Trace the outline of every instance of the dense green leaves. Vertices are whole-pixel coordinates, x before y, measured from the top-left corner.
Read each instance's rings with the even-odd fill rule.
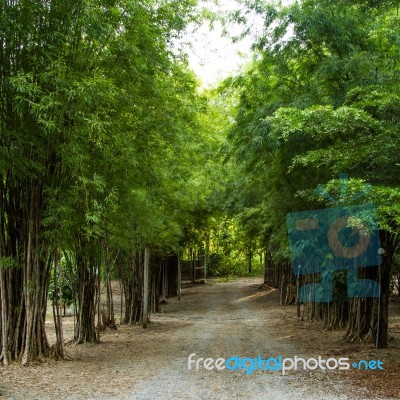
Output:
[[[241,200],[250,197],[255,200],[249,211],[243,206],[238,216],[259,215],[252,219],[253,228],[249,231],[244,227],[248,237],[254,232],[263,237],[262,243],[270,252],[275,263],[290,261],[290,249],[287,242],[286,215],[291,212],[320,209],[334,206],[373,203],[377,208],[380,242],[385,254],[377,278],[376,270],[360,271],[360,276],[378,279],[382,290],[380,300],[346,298],[342,275],[335,274],[334,284],[334,306],[346,307],[350,316],[347,335],[350,340],[360,339],[372,331],[378,347],[387,347],[388,301],[392,265],[399,251],[400,224],[399,187],[399,95],[399,6],[397,1],[327,1],[303,0],[287,6],[278,8],[255,1],[245,2],[252,10],[264,16],[265,31],[254,46],[256,53],[255,62],[236,81],[236,88],[239,98],[235,124],[230,131],[229,139],[231,159],[237,162],[241,180],[254,182],[253,186],[242,186]],[[328,329],[340,326],[344,318],[329,313],[325,314],[323,305],[320,312]],[[309,283],[319,282],[321,273],[303,278]],[[343,181],[338,179],[338,173],[349,173],[345,192]],[[380,314],[376,317],[371,310],[373,301],[379,304]],[[361,318],[355,315],[356,306],[365,308]],[[273,284],[279,286],[274,268]],[[287,271],[282,267],[282,277],[286,278]]]
[[[264,15],[267,35],[259,39],[257,50],[260,55],[253,65],[239,80],[240,99],[236,122],[230,134],[231,152],[244,168],[246,175],[264,183],[264,190],[259,203],[273,228],[271,240],[280,248],[279,242],[284,243],[285,230],[284,219],[287,212],[323,206],[313,190],[318,186],[336,178],[339,173],[348,172],[350,176],[373,184],[376,193],[398,187],[397,171],[398,157],[396,150],[399,144],[398,125],[399,78],[398,73],[398,12],[390,2],[381,2],[378,6],[361,2],[318,2],[308,0],[280,9],[253,5],[257,12]],[[374,203],[387,211],[386,196],[373,196]],[[391,211],[398,213],[397,201]],[[386,226],[384,217],[380,222]],[[287,247],[284,257],[289,255]],[[397,224],[391,228],[397,231]]]
[[[94,300],[98,289],[97,278],[104,263],[109,267],[109,254],[125,259],[149,246],[163,253],[180,246],[195,197],[201,189],[192,191],[189,185],[204,157],[199,153],[204,139],[199,132],[200,120],[198,116],[204,108],[204,102],[197,93],[195,79],[172,45],[188,22],[194,19],[195,1],[135,1],[125,0],[85,1],[3,2],[0,27],[1,50],[0,67],[0,164],[2,180],[0,186],[0,256],[8,266],[21,265],[24,273],[33,280],[12,289],[0,289],[0,297],[11,310],[22,309],[21,319],[28,318],[28,324],[36,323],[41,328],[41,317],[30,318],[33,312],[41,313],[44,302],[35,305],[31,287],[47,290],[51,268],[57,277],[59,265],[67,265],[71,275],[77,277],[73,295],[78,305],[76,341],[96,340],[98,334],[94,330]],[[47,342],[35,346],[29,329],[26,341],[13,342],[18,335],[7,328],[13,321],[7,319],[0,345],[4,347],[0,359],[5,362],[24,353],[24,363],[47,354]],[[14,272],[0,277],[6,282],[21,278]],[[1,315],[12,317],[12,312],[0,305]]]

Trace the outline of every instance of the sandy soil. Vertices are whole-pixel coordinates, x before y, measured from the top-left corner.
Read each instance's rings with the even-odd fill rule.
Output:
[[[391,304],[395,311],[391,323],[391,346],[389,350],[375,350],[371,344],[348,345],[342,341],[343,331],[325,332],[315,328],[315,322],[297,320],[294,306],[282,307],[277,305],[279,295],[274,289],[261,287],[258,279],[241,279],[236,281],[220,283],[212,282],[205,285],[188,286],[184,289],[181,301],[174,298],[162,306],[162,313],[152,316],[152,322],[146,330],[139,326],[119,326],[117,332],[108,332],[103,335],[100,344],[73,345],[67,346],[67,352],[74,361],[52,362],[23,368],[17,365],[0,368],[0,389],[5,399],[133,399],[137,400],[168,399],[274,399],[279,400],[302,399],[400,399],[400,304]],[[351,362],[361,359],[381,359],[384,363],[384,371],[360,371],[352,369],[348,371],[290,371],[284,376],[278,371],[267,372],[257,371],[247,376],[245,371],[188,370],[188,356],[196,352],[196,357],[227,358],[237,355],[241,357],[305,357],[349,357]],[[73,317],[65,317],[66,338],[72,333]]]

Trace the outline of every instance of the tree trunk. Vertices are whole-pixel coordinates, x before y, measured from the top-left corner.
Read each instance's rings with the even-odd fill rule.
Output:
[[[62,298],[61,283],[62,276],[61,271],[61,265],[58,251],[56,249],[54,259],[54,287],[52,303],[54,324],[55,328],[56,338],[56,342],[52,349],[52,356],[57,359],[63,359],[65,355],[64,350],[63,332],[62,317],[60,310],[60,303]],[[65,313],[65,304],[64,306],[64,315]]]
[[[97,276],[100,272],[99,265],[97,259],[94,255],[97,248],[97,242],[91,242],[87,243],[83,237],[81,243],[83,254],[77,257],[78,289],[78,298],[77,321],[75,329],[74,339],[76,343],[97,342],[99,341],[98,331],[97,331],[95,322],[96,316],[96,299],[98,292]]]
[[[264,261],[264,284],[267,284],[268,282],[269,263],[269,257],[268,252],[269,251],[265,250]]]
[[[392,265],[394,257],[400,245],[400,235],[380,230],[380,237],[381,245],[385,252],[383,256],[382,263],[379,268],[379,276],[378,280],[381,288],[381,293],[378,310],[377,328],[375,334],[376,348],[387,348],[388,344],[388,327],[389,313],[388,309],[389,305],[390,285]]]
[[[47,296],[49,269],[45,264],[41,256],[40,239],[41,208],[42,200],[42,188],[40,184],[30,186],[30,204],[29,213],[27,216],[27,235],[26,242],[25,259],[23,271],[23,300],[26,311],[22,339],[23,347],[21,352],[23,365],[36,360],[41,360],[49,354],[49,347],[45,332],[45,319],[47,304]]]
[[[178,252],[178,261],[177,259],[178,264],[178,268],[177,283],[177,290],[178,300],[181,300],[181,253],[179,249]]]
[[[148,318],[149,309],[148,305],[149,301],[149,272],[150,264],[149,266],[150,260],[150,251],[148,247],[145,248],[144,260],[144,264],[143,285],[143,314],[142,312],[143,318],[143,328],[147,328]]]
[[[118,257],[119,253],[118,252],[112,264],[111,263],[109,251],[109,246],[106,237],[106,242],[104,248],[105,277],[106,299],[106,305],[105,310],[101,310],[101,324],[100,328],[102,331],[107,328],[116,330],[117,328],[115,321],[115,316],[114,309],[111,277],[112,269]]]
[[[253,252],[251,248],[248,251],[248,273],[251,273],[252,271],[252,264]]]

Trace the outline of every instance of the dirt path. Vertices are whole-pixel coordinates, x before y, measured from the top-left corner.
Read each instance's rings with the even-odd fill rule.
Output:
[[[278,400],[303,399],[367,399],[367,392],[359,386],[353,386],[351,380],[342,373],[334,371],[290,371],[285,377],[278,371],[268,372],[256,371],[249,375],[242,371],[188,370],[188,356],[196,352],[196,358],[228,358],[233,356],[248,357],[291,357],[298,356],[306,358],[318,356],[318,352],[306,332],[291,327],[293,320],[288,320],[288,308],[277,307],[277,294],[273,289],[259,290],[260,282],[253,279],[243,279],[233,282],[202,285],[184,289],[181,302],[170,298],[160,314],[152,316],[152,322],[146,331],[139,326],[121,326],[116,333],[108,333],[102,337],[102,343],[97,345],[69,346],[68,353],[76,360],[22,368],[17,366],[0,369],[0,387],[4,386],[8,399],[132,399],[137,400],[168,399],[274,399]],[[294,314],[294,308],[289,308],[290,315]]]

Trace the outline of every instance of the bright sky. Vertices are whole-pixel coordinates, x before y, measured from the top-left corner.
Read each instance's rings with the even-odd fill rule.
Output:
[[[187,49],[189,56],[189,63],[191,68],[199,77],[202,83],[202,87],[209,87],[240,70],[240,68],[250,61],[250,56],[251,52],[250,48],[253,41],[251,37],[247,37],[239,42],[234,44],[229,37],[223,35],[223,28],[220,22],[216,21],[211,31],[207,22],[193,32],[193,26],[189,27],[188,31],[183,40],[191,42],[191,48]],[[221,15],[230,11],[236,10],[239,6],[235,0],[219,0],[219,5],[210,5],[207,1],[207,7]],[[237,24],[231,24],[228,28],[229,36],[235,36],[241,33],[244,27]],[[255,33],[262,30],[262,20],[259,16],[255,16],[253,20]]]
[[[229,35],[227,36],[223,34],[223,28],[220,22],[216,21],[212,30],[210,30],[209,23],[204,22],[202,26],[194,30],[192,24],[188,29],[183,41],[192,43],[190,47],[185,47],[185,51],[189,56],[189,64],[191,68],[200,78],[202,87],[208,87],[215,86],[217,83],[243,69],[244,66],[250,62],[251,58],[251,46],[255,41],[263,32],[263,18],[253,12],[250,14],[246,15],[248,25],[250,25],[250,34],[237,43],[233,43],[230,37],[239,36],[247,26],[231,23],[227,28]],[[218,13],[218,15],[225,16],[230,12],[243,8],[239,0],[199,0],[199,9],[206,8]],[[286,6],[293,3],[298,0],[264,0],[279,6]]]

